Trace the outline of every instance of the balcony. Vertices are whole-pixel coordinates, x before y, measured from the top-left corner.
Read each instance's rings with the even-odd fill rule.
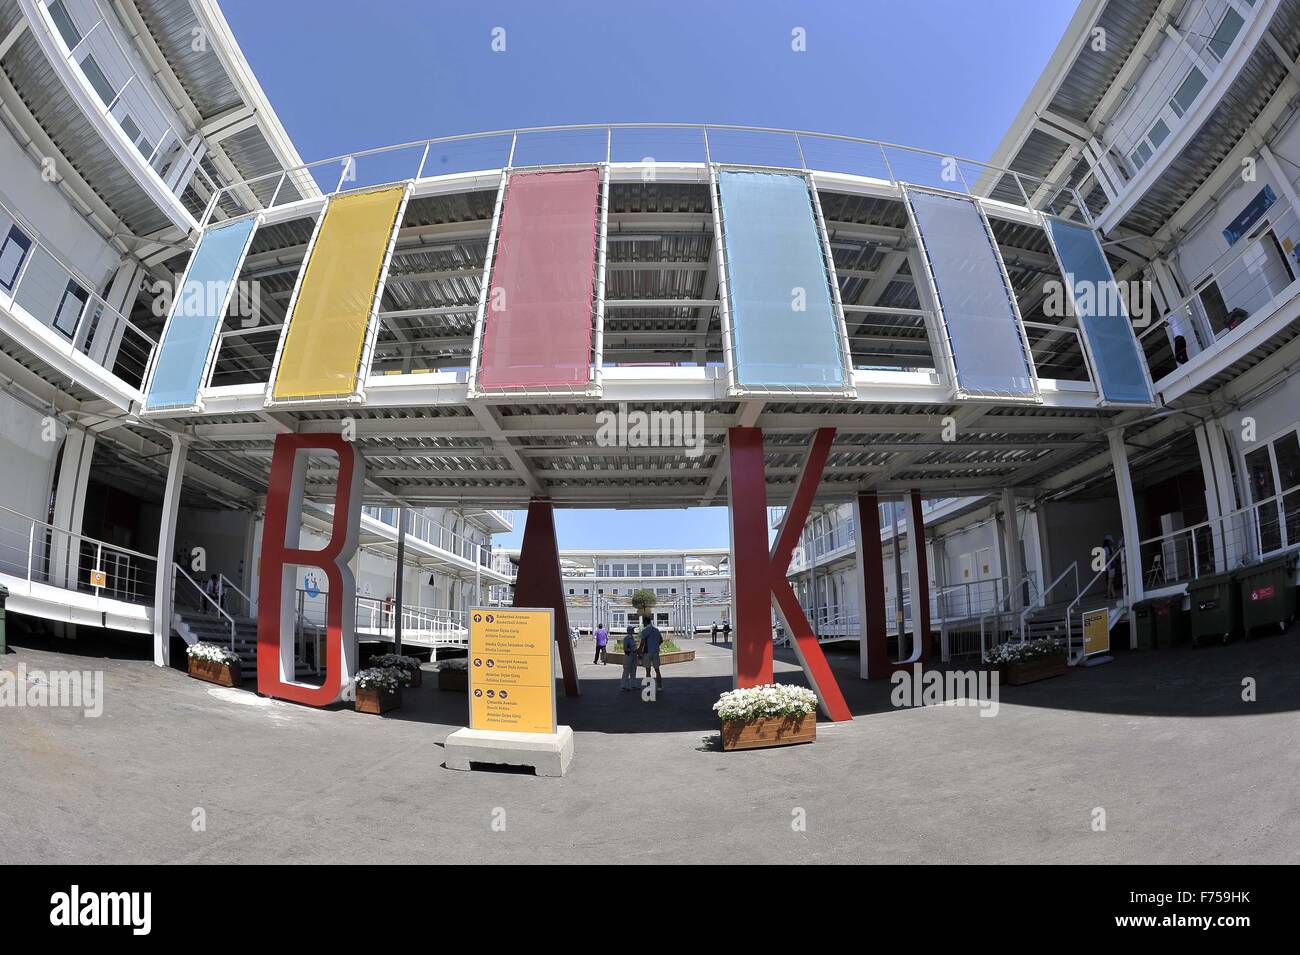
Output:
[[[32,225],[0,198],[0,330],[32,356],[41,360],[36,371],[62,387],[70,380],[94,397],[103,397],[125,411],[140,398],[139,389],[155,347],[155,341],[94,292],[95,284],[59,256]]]
[[[102,0],[17,0],[28,27],[5,60],[6,74],[37,122],[95,193],[137,235],[150,235],[172,228],[186,234],[196,229],[204,198],[216,192],[216,184],[200,166],[200,158],[190,146],[194,136],[167,101],[140,57],[131,46],[115,11]],[[189,205],[180,196],[191,184],[197,188]]]

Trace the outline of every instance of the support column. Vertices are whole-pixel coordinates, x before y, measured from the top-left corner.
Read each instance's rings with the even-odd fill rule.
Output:
[[[74,537],[82,532],[86,492],[96,439],[93,433],[79,428],[68,428],[65,434],[57,482],[54,491],[54,526],[67,533],[51,535],[50,585],[76,589],[79,578],[80,547]]]
[[[931,624],[929,598],[929,574],[925,543],[922,500],[918,491],[911,491],[907,518],[907,532],[909,544],[909,578],[911,582],[913,641],[912,652],[906,662],[925,662],[929,659],[931,640]]]
[[[1008,598],[1008,609],[1017,612],[1023,609],[1023,593],[1021,583],[1024,571],[1018,526],[1015,494],[1013,488],[1005,487],[1002,492],[1001,511],[1000,519],[1003,550],[1002,558]]]
[[[877,679],[886,677],[892,670],[888,656],[886,610],[883,558],[880,543],[880,519],[878,499],[875,491],[860,491],[854,501],[855,545],[858,572],[855,579],[860,618],[859,672],[862,679]]]
[[[172,625],[173,593],[175,578],[173,559],[181,491],[188,449],[188,442],[179,435],[173,434],[168,466],[167,478],[160,520],[156,567],[153,622],[154,640],[154,661],[157,666],[170,666],[170,640]]]
[[[553,610],[554,636],[558,648],[566,696],[575,697],[581,693],[572,641],[569,636],[569,625],[552,504],[549,500],[531,499],[529,505],[520,554],[512,606],[518,608],[549,608]]]
[[[732,569],[733,685],[740,688],[773,683],[773,648],[771,639],[756,639],[757,634],[770,633],[771,608],[769,589],[762,585],[767,581],[769,548],[766,524],[766,488],[764,474],[762,429],[735,427],[728,431],[728,489]]]
[[[1123,429],[1117,429],[1107,432],[1116,484],[1117,497],[1120,508],[1125,550],[1123,558],[1125,570],[1127,602],[1130,609],[1134,603],[1143,599],[1142,562],[1135,501],[1129,469],[1127,451],[1123,441]],[[1130,647],[1136,649],[1136,627],[1130,627]]]

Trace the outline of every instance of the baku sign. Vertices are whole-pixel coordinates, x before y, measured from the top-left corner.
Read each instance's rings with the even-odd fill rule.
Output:
[[[469,645],[469,727],[473,730],[554,734],[556,730],[553,610],[494,607],[478,607],[470,610]]]

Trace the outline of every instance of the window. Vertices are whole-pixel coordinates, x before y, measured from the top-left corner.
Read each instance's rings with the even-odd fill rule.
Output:
[[[82,38],[62,0],[55,0],[47,5],[48,12],[69,50],[75,48]]]
[[[1177,116],[1182,117],[1190,107],[1206,84],[1207,80],[1205,75],[1199,68],[1193,67],[1171,100],[1170,105]]]
[[[116,96],[116,92],[92,55],[88,55],[81,63],[82,70],[90,84],[102,100],[106,107],[112,103]]]
[[[77,325],[88,301],[89,293],[74,281],[69,281],[54,317],[54,327],[71,339],[75,333]]]
[[[1278,438],[1273,444],[1281,489],[1284,494],[1283,503],[1287,540],[1289,546],[1300,542],[1300,489],[1290,490],[1300,486],[1300,441],[1294,431]]]
[[[1148,144],[1144,141],[1130,154],[1130,159],[1135,171],[1142,168],[1152,155],[1152,150]]]
[[[1216,335],[1220,334],[1228,328],[1228,308],[1216,282],[1211,281],[1198,291],[1198,295],[1210,325]]]
[[[1270,448],[1267,444],[1252,451],[1245,456],[1247,477],[1253,504],[1272,498],[1277,491],[1274,479]],[[1259,543],[1262,553],[1269,553],[1282,547],[1278,509],[1276,502],[1258,509],[1258,523]]]
[[[0,250],[0,285],[10,292],[14,290],[22,267],[31,248],[32,242],[17,226],[11,226]]]
[[[1229,7],[1223,19],[1208,42],[1207,49],[1217,60],[1222,60],[1244,24],[1243,18],[1233,9]]]
[[[1169,136],[1169,129],[1163,120],[1157,120],[1151,128],[1148,134],[1148,140],[1153,148],[1158,148],[1163,141]]]

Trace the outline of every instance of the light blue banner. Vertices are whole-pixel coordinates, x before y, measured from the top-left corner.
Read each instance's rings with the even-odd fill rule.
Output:
[[[1103,251],[1092,228],[1047,217],[1047,229],[1075,306],[1075,311],[1099,380],[1097,384],[1103,398],[1110,402],[1151,404],[1153,399],[1145,365],[1125,305]]]
[[[228,224],[210,228],[203,233],[194,252],[182,286],[177,292],[158,352],[145,403],[146,410],[175,407],[188,407],[196,404],[212,342],[221,322],[224,305],[229,299],[231,287],[236,280],[256,221],[256,217],[247,217]]]
[[[997,246],[975,200],[909,189],[908,196],[924,245],[952,352],[958,387],[969,394],[1018,398],[1037,398],[1038,392],[1014,300],[1007,283]]]
[[[723,170],[718,177],[726,250],[728,293],[735,344],[734,360],[737,383],[747,388],[844,389],[848,383],[843,358],[842,325],[832,303],[826,264],[806,179],[798,175]]]

